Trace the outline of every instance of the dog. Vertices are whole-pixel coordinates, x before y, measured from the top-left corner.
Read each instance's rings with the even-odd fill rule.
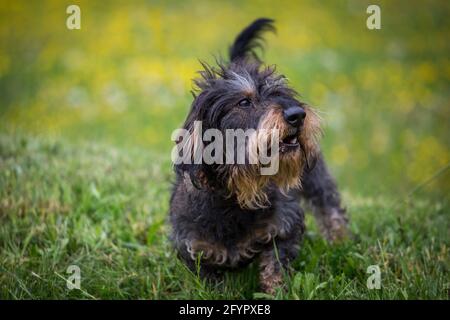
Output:
[[[203,70],[199,72],[200,77],[194,81],[193,102],[183,128],[194,135],[194,122],[201,121],[203,131],[213,128],[223,133],[228,130],[249,129],[276,129],[279,133],[279,143],[273,151],[278,151],[279,167],[275,175],[262,175],[259,170],[262,164],[207,163],[176,163],[174,167],[176,177],[170,201],[171,241],[179,256],[191,270],[198,271],[202,277],[217,278],[226,270],[241,268],[256,260],[258,264],[261,290],[272,295],[283,285],[283,270],[289,270],[289,265],[297,256],[305,229],[304,214],[300,202],[309,206],[317,219],[321,231],[330,243],[346,239],[348,219],[335,182],[328,170],[318,143],[321,135],[320,118],[311,106],[301,102],[295,90],[289,86],[286,77],[276,72],[275,67],[263,65],[255,49],[262,47],[262,34],[267,31],[275,31],[273,19],[261,18],[254,21],[239,34],[229,50],[229,62],[217,61],[214,67],[202,62]],[[193,138],[176,140],[176,145],[195,149]],[[252,135],[252,139],[261,139],[259,135]],[[205,146],[208,142],[202,141]]]

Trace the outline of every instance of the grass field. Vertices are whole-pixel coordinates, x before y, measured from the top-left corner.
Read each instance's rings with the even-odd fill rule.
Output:
[[[319,108],[325,121],[323,151],[338,182],[351,220],[352,240],[336,246],[328,245],[320,236],[311,215],[307,217],[307,234],[291,274],[285,276],[288,289],[276,293],[276,299],[448,299],[450,286],[449,270],[450,222],[450,60],[449,23],[450,5],[446,2],[380,1],[383,29],[371,32],[365,26],[367,1],[239,2],[200,2],[187,0],[162,2],[78,1],[82,14],[82,30],[68,31],[65,26],[67,1],[1,1],[0,11],[0,299],[131,299],[234,299],[271,298],[258,292],[256,266],[226,275],[224,281],[213,285],[205,283],[178,261],[168,242],[167,212],[173,174],[170,159],[170,133],[182,123],[190,104],[190,82],[199,68],[198,57],[212,63],[214,54],[224,54],[233,37],[247,23],[259,16],[274,17],[279,33],[267,37],[266,60],[277,65],[307,102]],[[369,265],[379,265],[381,272],[381,290],[369,290],[366,285]],[[70,264],[81,268],[81,289],[69,290],[66,285]]]

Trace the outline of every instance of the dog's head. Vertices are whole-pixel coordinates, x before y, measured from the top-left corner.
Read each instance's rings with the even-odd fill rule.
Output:
[[[223,159],[222,163],[213,163],[181,164],[175,166],[177,170],[189,178],[196,187],[225,188],[230,196],[235,196],[242,208],[265,207],[268,203],[266,191],[269,186],[276,186],[283,192],[291,188],[300,186],[301,175],[304,170],[312,167],[318,150],[317,140],[320,134],[319,119],[316,113],[308,106],[300,101],[295,91],[289,86],[285,77],[277,73],[274,67],[263,66],[253,49],[258,46],[262,31],[275,30],[270,19],[258,19],[240,33],[230,50],[230,63],[218,62],[218,66],[213,67],[203,64],[204,70],[200,72],[200,78],[194,81],[198,89],[194,94],[194,101],[184,126],[191,134],[189,138],[177,141],[179,145],[192,150],[199,147],[194,141],[201,141],[203,148],[215,141],[209,137],[205,140],[204,133],[209,129],[215,129],[220,132],[223,148],[213,150],[213,156],[217,159]],[[272,175],[261,174],[261,168],[266,166],[259,161],[252,162],[251,158],[255,150],[261,150],[261,141],[267,145],[267,154],[278,162],[278,171]],[[235,145],[231,146],[226,140],[230,132],[244,133],[246,149],[244,153],[240,152]],[[201,130],[195,130],[194,124],[201,121]],[[232,152],[232,162],[225,158]],[[245,158],[244,162],[237,161],[239,156]]]

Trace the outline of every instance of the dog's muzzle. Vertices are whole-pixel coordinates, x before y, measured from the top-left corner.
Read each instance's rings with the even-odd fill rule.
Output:
[[[283,113],[284,118],[288,124],[289,123],[292,126],[298,128],[302,126],[305,118],[306,117],[306,113],[304,109],[298,106],[293,106],[284,110]]]
[[[306,113],[304,109],[298,106],[293,106],[283,110],[283,114],[284,120],[288,123],[289,127],[287,134],[283,137],[280,143],[280,151],[283,153],[288,151],[295,150],[299,147],[299,142],[298,140],[299,132],[304,122],[305,116],[306,118]]]

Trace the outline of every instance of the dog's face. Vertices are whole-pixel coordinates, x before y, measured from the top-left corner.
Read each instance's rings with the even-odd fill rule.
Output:
[[[312,166],[317,149],[317,139],[320,133],[318,116],[310,108],[298,100],[295,91],[288,86],[285,77],[276,73],[273,68],[263,67],[256,61],[241,60],[225,66],[220,64],[217,69],[204,66],[205,70],[200,72],[201,78],[195,81],[199,91],[195,98],[184,127],[192,132],[193,121],[202,121],[202,131],[213,128],[222,132],[224,138],[228,129],[256,130],[256,134],[249,136],[247,146],[257,143],[262,139],[270,144],[273,131],[278,132],[277,159],[279,166],[277,174],[271,175],[260,175],[261,163],[225,164],[182,166],[189,171],[191,177],[203,179],[204,185],[215,184],[227,188],[230,195],[235,195],[242,208],[264,207],[268,201],[265,190],[271,184],[285,191],[293,187],[299,187],[301,175],[305,167]],[[246,155],[246,161],[249,157],[250,150]]]

